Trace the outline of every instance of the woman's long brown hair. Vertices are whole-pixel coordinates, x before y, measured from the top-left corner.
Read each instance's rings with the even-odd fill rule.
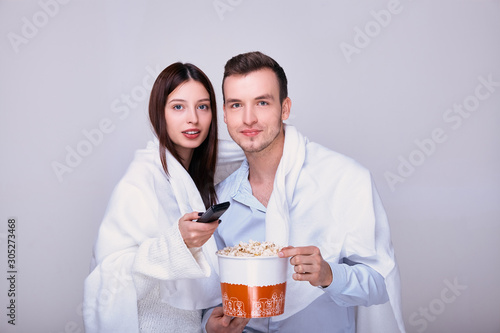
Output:
[[[210,107],[212,114],[212,119],[210,128],[207,137],[199,147],[195,148],[188,171],[200,193],[206,208],[217,202],[214,184],[214,175],[216,166],[218,135],[216,98],[212,84],[204,72],[194,65],[189,63],[183,63],[177,62],[169,66],[162,71],[157,78],[152,88],[149,105],[149,115],[152,127],[159,141],[159,151],[161,162],[164,170],[168,175],[168,167],[166,161],[166,149],[182,164],[181,158],[168,134],[167,129],[165,115],[165,107],[167,100],[169,94],[181,84],[189,80],[193,80],[201,83],[210,95]]]

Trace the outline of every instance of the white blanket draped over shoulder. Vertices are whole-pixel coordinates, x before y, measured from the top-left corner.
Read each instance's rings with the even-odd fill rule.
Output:
[[[178,225],[179,218],[186,213],[194,211],[203,212],[205,208],[200,195],[192,179],[180,163],[167,150],[167,162],[169,177],[165,173],[160,162],[158,141],[148,142],[147,148],[137,151],[134,159],[126,173],[113,192],[95,244],[90,273],[85,282],[83,312],[86,332],[138,332],[138,309],[137,302],[161,282],[159,299],[179,309],[194,310],[206,308],[219,304],[220,291],[216,274],[217,265],[214,253],[217,249],[213,236],[202,248],[188,249],[181,236]],[[220,170],[216,177],[221,180],[240,165],[244,155],[234,142],[220,140],[219,145]]]
[[[307,194],[318,199],[332,202],[330,211],[318,211],[298,204],[291,208],[298,178],[304,163],[306,154],[327,156],[324,147],[310,142],[291,125],[285,125],[285,140],[283,156],[277,170],[272,194],[268,204],[266,215],[266,239],[286,246],[295,239],[300,239],[301,227],[294,222],[294,216],[307,216],[309,221],[320,221],[323,237],[311,241],[311,245],[318,245],[325,260],[331,262],[339,262],[339,255],[350,259],[355,262],[363,263],[373,268],[384,277],[390,301],[385,304],[366,307],[358,307],[357,332],[405,332],[401,311],[400,288],[399,274],[390,237],[389,226],[385,212],[368,172],[366,179],[359,180],[355,183],[343,185],[354,187],[351,192],[356,194],[355,199],[361,199],[359,203],[352,202],[354,198],[339,197],[334,186],[324,192]],[[293,280],[289,274],[284,315],[273,318],[273,320],[282,320],[303,309],[323,293],[319,288],[312,288],[309,283]],[[345,231],[339,234],[338,223],[334,223],[332,211],[338,207],[352,207],[359,204],[364,205],[355,220],[341,221]],[[314,179],[327,182],[331,179],[333,170],[328,162],[319,166]]]

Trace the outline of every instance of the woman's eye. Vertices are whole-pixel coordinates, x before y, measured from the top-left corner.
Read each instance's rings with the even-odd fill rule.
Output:
[[[209,109],[208,105],[207,105],[203,104],[205,105],[200,105],[199,108],[201,110],[208,110]]]
[[[182,108],[182,105],[174,105],[173,108],[175,110],[182,110],[183,106]]]

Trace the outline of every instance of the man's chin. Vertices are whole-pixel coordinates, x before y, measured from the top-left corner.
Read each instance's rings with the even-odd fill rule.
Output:
[[[257,145],[253,142],[237,142],[237,143],[245,153],[256,153],[261,151],[262,149],[261,147]]]
[[[240,146],[245,153],[249,153],[250,154],[255,153],[259,153],[265,150],[268,147],[265,145],[257,145],[254,143],[255,144],[240,145]]]
[[[269,147],[272,142],[261,141],[261,139],[259,138],[251,138],[243,137],[245,138],[237,137],[235,141],[234,136],[233,139],[240,147],[245,153],[258,153],[263,151],[268,147]]]

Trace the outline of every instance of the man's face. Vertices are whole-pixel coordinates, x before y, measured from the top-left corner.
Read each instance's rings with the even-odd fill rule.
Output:
[[[223,88],[225,97],[224,112],[224,120],[227,125],[229,134],[238,145],[247,153],[257,153],[272,149],[283,137],[283,120],[288,119],[291,103],[288,96],[281,105],[279,98],[279,85],[275,73],[270,69],[265,68],[245,75],[235,75],[229,76],[225,79]]]

